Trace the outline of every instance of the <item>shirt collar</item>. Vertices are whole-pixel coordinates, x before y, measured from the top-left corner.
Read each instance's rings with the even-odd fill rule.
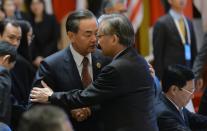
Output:
[[[117,58],[120,54],[126,50],[127,48],[123,50],[122,50],[115,55],[113,59],[113,60]]]
[[[176,12],[176,11],[172,9],[171,8],[169,12],[170,14],[173,18],[173,19],[178,20],[182,17],[184,18],[184,15]]]
[[[74,59],[77,66],[81,66],[84,56],[82,56],[82,55],[75,50],[72,45],[71,43],[70,45],[71,52],[72,54]],[[87,56],[84,57],[87,57],[89,61],[90,66],[91,64],[92,66],[92,61],[91,54],[90,52]]]

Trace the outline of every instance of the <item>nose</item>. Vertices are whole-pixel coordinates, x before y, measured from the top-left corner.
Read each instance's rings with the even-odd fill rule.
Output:
[[[91,41],[96,42],[97,40],[97,38],[95,34],[94,34],[91,39]]]

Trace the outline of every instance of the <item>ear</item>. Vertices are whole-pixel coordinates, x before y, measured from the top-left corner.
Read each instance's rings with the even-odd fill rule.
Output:
[[[112,42],[113,40],[113,44],[117,44],[119,42],[119,38],[115,33],[113,36]]]
[[[171,93],[174,95],[176,95],[176,93],[179,89],[176,87],[178,86],[172,85],[170,88]]]
[[[3,62],[2,63],[4,64],[9,63],[9,60],[11,56],[9,55],[5,55],[3,58]]]
[[[68,30],[67,35],[71,42],[75,41],[74,40],[75,34],[73,32],[69,31]]]

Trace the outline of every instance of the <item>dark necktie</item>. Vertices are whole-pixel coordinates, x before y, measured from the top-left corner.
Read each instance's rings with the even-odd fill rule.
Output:
[[[184,114],[182,109],[179,110],[181,117],[182,115],[182,117],[185,122]]]
[[[81,76],[82,74],[82,82],[85,89],[92,81],[91,77],[89,73],[88,67],[89,61],[87,57],[84,57],[82,63],[83,65],[82,72]]]

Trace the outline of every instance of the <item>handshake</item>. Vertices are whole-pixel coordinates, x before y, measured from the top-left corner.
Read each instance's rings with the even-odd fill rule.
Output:
[[[88,107],[84,107],[86,108],[80,108],[71,110],[72,118],[74,118],[76,121],[81,122],[85,120],[89,117],[91,116],[91,109]]]

